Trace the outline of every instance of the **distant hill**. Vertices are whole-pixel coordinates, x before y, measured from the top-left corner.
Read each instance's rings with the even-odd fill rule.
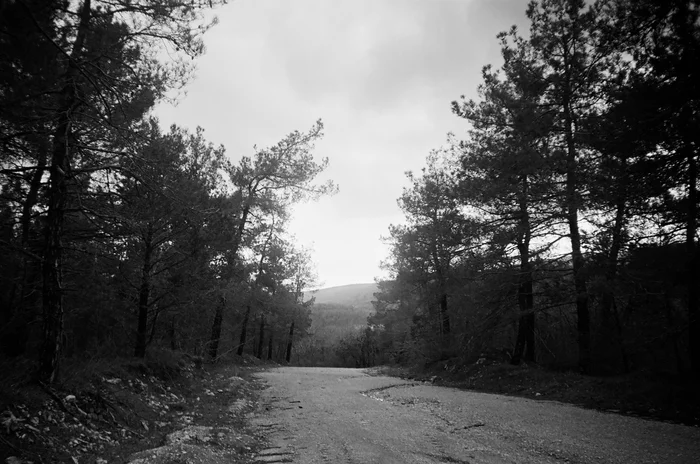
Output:
[[[345,338],[354,336],[365,328],[367,323],[367,318],[374,310],[371,302],[374,298],[373,294],[377,291],[377,284],[357,284],[333,287],[305,293],[305,300],[315,297],[315,303],[311,307],[311,317],[312,321],[309,334],[296,348],[297,352],[297,361],[303,365],[340,365],[336,352],[340,342]]]
[[[304,299],[308,299],[312,297],[316,297],[315,304],[323,304],[340,305],[353,308],[355,312],[365,313],[367,315],[373,311],[373,307],[371,301],[374,299],[373,294],[378,291],[376,283],[367,283],[365,284],[354,284],[327,288],[312,292],[307,292]]]

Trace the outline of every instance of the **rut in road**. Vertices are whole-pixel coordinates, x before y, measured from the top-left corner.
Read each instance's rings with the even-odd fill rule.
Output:
[[[281,448],[273,447],[271,448],[266,448],[258,452],[256,458],[256,462],[265,463],[291,463],[294,461],[292,460],[293,452],[285,451]]]

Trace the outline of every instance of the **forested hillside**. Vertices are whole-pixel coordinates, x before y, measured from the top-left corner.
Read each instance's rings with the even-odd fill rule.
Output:
[[[621,0],[539,0],[528,4],[529,32],[513,29],[498,35],[504,65],[484,67],[478,99],[459,98],[451,104],[455,117],[464,119],[465,135],[450,135],[447,146],[430,154],[421,173],[408,173],[409,186],[398,199],[406,221],[391,227],[387,242],[392,252],[384,266],[391,279],[380,283],[376,312],[358,345],[369,345],[378,362],[425,363],[450,359],[465,363],[488,358],[576,369],[587,374],[649,372],[676,375],[700,372],[700,261],[698,251],[698,161],[700,26],[697,1]]]
[[[354,340],[365,330],[368,316],[373,312],[373,304],[374,294],[377,290],[377,284],[353,284],[342,286],[326,288],[307,293],[305,298],[314,298],[314,302],[311,308],[311,325],[308,336],[298,344],[296,356],[292,361],[304,365],[329,366],[341,366],[354,365],[354,361],[348,358],[345,348],[347,344],[354,344]]]
[[[300,201],[313,200],[336,191],[332,182],[316,182],[317,176],[327,167],[327,159],[314,159],[314,143],[322,137],[323,126],[320,120],[306,132],[294,131],[274,145],[231,155],[206,140],[203,128],[193,132],[174,126],[164,130],[151,113],[155,104],[186,84],[193,71],[193,61],[204,52],[202,36],[213,23],[210,9],[223,1],[166,2],[158,1],[86,0],[82,2],[24,0],[0,4],[0,273],[0,358],[4,378],[15,387],[32,378],[48,383],[59,381],[63,361],[124,357],[144,358],[157,349],[168,349],[214,360],[226,355],[248,353],[282,361],[289,358],[295,341],[303,337],[311,322],[302,291],[313,284],[314,275],[308,252],[296,246],[285,231],[291,206]]]
[[[368,314],[374,310],[372,303],[374,296],[378,288],[376,283],[369,283],[365,284],[353,284],[320,289],[312,292],[308,292],[305,297],[306,299],[315,298],[315,304],[331,304],[349,306],[354,308],[358,311],[362,311]]]

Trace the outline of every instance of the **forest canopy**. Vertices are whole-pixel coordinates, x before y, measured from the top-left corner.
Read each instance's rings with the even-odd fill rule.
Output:
[[[143,359],[149,347],[158,346],[216,359],[226,353],[247,349],[262,357],[289,359],[293,341],[311,325],[303,291],[313,285],[315,277],[309,251],[296,246],[285,228],[293,204],[336,192],[334,183],[316,181],[329,160],[314,158],[314,143],[324,135],[320,119],[307,132],[293,131],[277,143],[233,160],[223,147],[208,142],[201,127],[192,133],[175,125],[164,131],[151,110],[192,79],[195,60],[204,52],[203,35],[215,22],[209,11],[224,1],[97,0],[59,1],[17,0],[0,4],[0,346],[3,358],[34,360],[36,379],[47,382],[57,381],[62,358],[129,355]],[[255,340],[246,333],[255,322],[257,333]]]
[[[465,134],[449,134],[446,145],[429,154],[422,172],[408,173],[408,184],[398,200],[405,220],[391,226],[385,241],[390,251],[367,324],[331,305],[318,305],[312,325],[313,298],[304,297],[317,280],[308,250],[297,246],[286,230],[293,205],[337,192],[334,183],[318,181],[329,159],[314,157],[315,144],[324,134],[320,119],[305,131],[294,130],[275,144],[234,155],[206,140],[204,129],[164,128],[154,115],[155,104],[168,100],[192,79],[196,59],[204,53],[203,36],[215,22],[211,11],[226,1],[95,0],[71,1],[16,0],[0,3],[0,352],[4,361],[30,360],[35,379],[56,382],[63,359],[102,356],[145,357],[152,348],[167,348],[214,360],[233,353],[290,362],[296,345],[306,362],[362,366],[385,362],[416,363],[455,359],[466,364],[491,355],[516,364],[523,362],[609,374],[640,371],[700,373],[700,263],[697,244],[699,115],[700,6],[696,0],[535,0],[528,4],[529,32],[513,28],[498,35],[503,63],[484,66],[476,98],[455,97],[450,110],[464,123]]]
[[[469,129],[465,136],[450,135],[446,146],[430,154],[421,173],[408,173],[409,185],[398,200],[406,220],[391,227],[386,240],[391,253],[383,265],[390,277],[381,282],[367,334],[383,356],[377,362],[429,362],[455,358],[469,363],[489,355],[518,364],[523,360],[558,367],[576,367],[585,373],[619,373],[642,369],[670,373],[700,372],[700,279],[697,241],[699,118],[700,7],[696,1],[637,0],[537,0],[526,8],[531,29],[523,34],[514,27],[498,35],[503,62],[501,67],[484,66],[476,100],[462,97],[452,102],[452,111]]]

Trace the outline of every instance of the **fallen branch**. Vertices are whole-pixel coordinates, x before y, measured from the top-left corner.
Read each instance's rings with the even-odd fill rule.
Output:
[[[24,453],[22,450],[18,448],[0,434],[0,439],[7,445],[11,448],[19,453]]]
[[[64,411],[72,416],[78,418],[75,414],[67,408],[62,399],[45,384],[43,382],[39,382],[39,384],[42,388],[60,407]]]

